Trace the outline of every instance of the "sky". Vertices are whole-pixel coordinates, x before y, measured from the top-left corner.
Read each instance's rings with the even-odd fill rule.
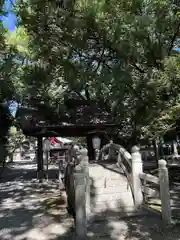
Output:
[[[9,29],[11,31],[15,30],[16,26],[17,19],[15,13],[13,11],[12,7],[12,3],[15,3],[15,0],[6,0],[4,5],[4,9],[7,13],[8,12],[7,16],[2,17],[3,22],[5,27]]]

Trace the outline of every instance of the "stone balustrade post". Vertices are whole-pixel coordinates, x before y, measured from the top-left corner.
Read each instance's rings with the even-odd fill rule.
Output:
[[[173,141],[173,157],[172,155],[173,159],[174,160],[178,160],[180,156],[179,155],[177,147],[177,142],[175,141]]]
[[[169,176],[167,167],[167,163],[166,161],[161,159],[161,160],[158,161],[159,169],[159,173],[160,191],[161,202],[162,214],[162,218],[164,223],[166,224],[170,224],[171,222],[171,214],[170,199],[169,182]]]
[[[91,210],[90,209],[90,185],[89,168],[89,160],[87,148],[86,150],[85,148],[80,151],[81,157],[81,163],[84,169],[85,176],[86,186],[86,217],[87,223],[90,217]]]
[[[113,142],[114,141],[110,140],[109,145],[108,158],[108,160],[111,160],[113,156],[114,151],[112,150],[114,150],[113,147]]]
[[[133,146],[131,151],[132,159],[132,182],[134,195],[135,207],[137,208],[141,206],[143,202],[142,186],[141,183],[140,176],[139,176],[143,171],[143,167],[142,160],[140,152],[140,150],[137,146]]]
[[[21,151],[19,147],[18,150],[17,148],[13,154],[13,161],[17,161],[21,160]]]
[[[76,217],[75,222],[76,230],[76,234],[79,239],[83,239],[86,237],[87,229],[87,222],[89,217],[90,211],[90,198],[89,179],[89,174],[88,161],[87,150],[83,148],[80,152],[80,160],[79,164],[75,167],[75,175],[74,173],[75,181],[75,207]]]
[[[79,239],[84,239],[86,236],[86,201],[85,194],[86,190],[85,181],[85,176],[83,167],[78,165],[75,170],[75,175],[74,173],[75,181],[75,220],[76,234]]]

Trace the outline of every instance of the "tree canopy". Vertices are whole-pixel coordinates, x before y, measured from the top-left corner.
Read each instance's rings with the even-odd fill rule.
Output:
[[[83,91],[88,82],[91,99],[105,102],[107,110],[111,113],[113,120],[122,126],[121,135],[135,137],[154,137],[174,127],[176,116],[180,108],[179,101],[180,58],[179,52],[175,49],[179,47],[180,7],[179,1],[159,0],[154,1],[140,0],[131,1],[103,0],[95,1],[83,0],[69,1],[41,0],[36,1],[30,0],[17,0],[15,8],[18,17],[19,27],[9,38],[10,47],[15,43],[17,52],[24,56],[27,61],[18,66],[18,71],[14,75],[20,96],[40,96],[47,99],[51,105],[61,103],[65,94],[84,98]],[[18,34],[21,43],[19,48]],[[14,33],[16,40],[12,39]]]

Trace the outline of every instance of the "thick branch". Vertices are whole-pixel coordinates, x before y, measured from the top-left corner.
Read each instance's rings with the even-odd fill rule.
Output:
[[[168,57],[170,55],[172,50],[173,50],[175,40],[177,39],[180,28],[180,21],[177,26],[176,30],[171,40],[170,45],[168,52]]]
[[[86,99],[82,94],[77,91],[73,89],[72,91],[76,93],[82,100],[86,100]]]
[[[98,72],[97,71],[99,68],[102,61],[104,55],[105,49],[103,49],[99,60],[96,68],[94,71],[94,72]]]

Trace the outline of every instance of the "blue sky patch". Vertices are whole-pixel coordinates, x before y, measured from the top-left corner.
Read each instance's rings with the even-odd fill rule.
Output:
[[[6,16],[2,16],[1,18],[3,22],[5,27],[9,29],[11,31],[15,30],[17,21],[17,18],[14,12],[13,13],[12,4],[16,3],[15,2],[15,0],[6,0],[4,6],[4,11],[8,13],[7,14]]]

